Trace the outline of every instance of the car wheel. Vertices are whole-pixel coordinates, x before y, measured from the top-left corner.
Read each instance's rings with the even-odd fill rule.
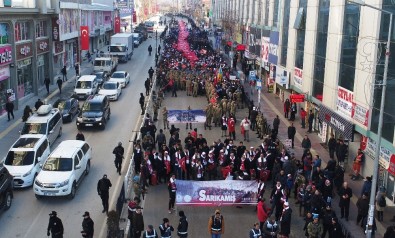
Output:
[[[61,137],[62,133],[62,127],[60,127],[58,137]]]
[[[8,210],[11,206],[12,202],[12,193],[9,191],[8,191],[5,196],[5,203],[4,210]]]
[[[41,199],[43,197],[37,194],[35,194],[36,199]]]
[[[76,191],[76,186],[75,181],[72,186],[71,191],[68,197],[70,198],[68,199],[73,199],[75,197]]]
[[[90,171],[90,161],[88,160],[85,171],[85,175],[88,175]]]

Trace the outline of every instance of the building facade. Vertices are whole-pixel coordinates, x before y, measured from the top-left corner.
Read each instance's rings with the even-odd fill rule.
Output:
[[[298,107],[313,111],[315,116],[314,129],[319,135],[323,143],[327,143],[331,134],[346,141],[349,146],[348,162],[352,163],[358,148],[362,148],[366,156],[362,174],[369,177],[372,173],[374,160],[379,159],[379,183],[387,188],[387,195],[394,200],[395,160],[395,106],[390,98],[394,91],[395,57],[390,55],[380,158],[373,158],[376,147],[380,101],[382,88],[381,84],[384,72],[385,45],[388,34],[389,16],[371,8],[350,4],[345,0],[238,0],[212,0],[212,21],[223,27],[226,44],[231,45],[233,50],[242,62],[245,73],[254,70],[267,87],[263,89],[276,94],[283,100],[290,98],[297,102]],[[365,0],[364,3],[395,13],[394,0]],[[392,32],[390,51],[395,51],[394,30]],[[245,49],[238,52],[237,49]]]

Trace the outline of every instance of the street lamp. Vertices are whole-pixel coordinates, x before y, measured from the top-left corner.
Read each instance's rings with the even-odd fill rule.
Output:
[[[348,0],[349,3],[356,4],[361,6],[365,6],[390,15],[390,19],[388,33],[385,56],[384,72],[382,86],[382,90],[380,107],[379,116],[379,121],[377,134],[378,138],[377,145],[375,151],[374,165],[372,183],[370,198],[369,207],[368,220],[366,228],[366,237],[371,238],[372,236],[372,231],[374,218],[375,200],[375,195],[377,183],[378,171],[380,153],[382,133],[383,120],[384,110],[384,104],[387,84],[387,80],[388,68],[390,52],[390,43],[392,31],[392,25],[393,13],[370,5],[361,0]]]

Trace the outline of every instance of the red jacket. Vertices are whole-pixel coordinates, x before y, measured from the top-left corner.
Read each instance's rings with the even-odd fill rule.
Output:
[[[259,221],[261,222],[265,222],[267,220],[268,216],[267,211],[268,211],[263,201],[262,200],[258,202],[257,207],[257,216]]]
[[[300,115],[302,119],[305,119],[307,115],[307,112],[305,110],[301,110]]]

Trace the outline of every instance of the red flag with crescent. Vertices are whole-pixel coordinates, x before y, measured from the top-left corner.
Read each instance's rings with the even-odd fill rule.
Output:
[[[186,172],[186,158],[184,157],[182,157],[179,161],[180,166],[183,171]]]
[[[89,27],[87,26],[80,26],[80,30],[81,40],[80,42],[81,46],[81,50],[89,50]]]
[[[114,26],[114,33],[120,33],[121,31],[120,32],[121,26],[121,21],[119,16],[117,17],[115,17]]]

